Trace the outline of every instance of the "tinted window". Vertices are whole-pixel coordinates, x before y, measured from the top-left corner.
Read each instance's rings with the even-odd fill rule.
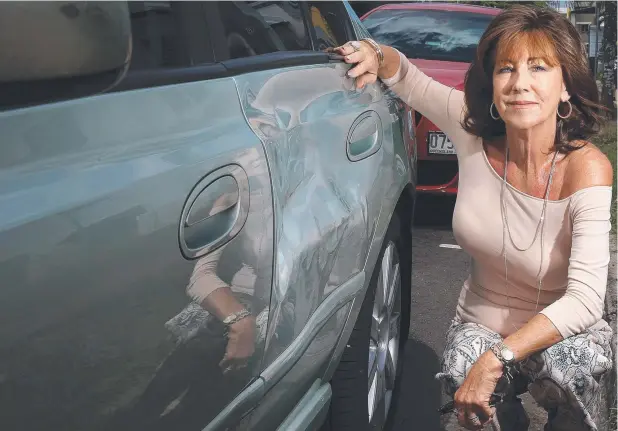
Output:
[[[309,39],[304,23],[300,6],[297,2],[231,2],[223,1],[218,3],[219,15],[223,25],[224,37],[224,43],[230,59],[246,57],[280,51],[311,50]]]
[[[317,43],[315,47],[316,50],[323,50],[329,47],[333,47],[342,45],[352,38],[348,33],[349,18],[341,2],[319,1],[317,2],[308,2],[309,14],[311,23],[314,29]]]
[[[131,21],[133,44],[133,49],[131,61],[131,70],[139,70],[178,67],[183,67],[213,61],[212,49],[208,40],[208,33],[200,2],[171,2],[155,1],[153,2],[128,2],[131,15]]]
[[[470,62],[474,57],[478,41],[494,16],[460,12],[424,10],[382,10],[369,15],[363,22],[376,41],[383,44],[395,47],[409,58],[450,61]]]
[[[121,91],[187,81],[186,73],[197,70],[193,66],[214,63],[214,56],[204,10],[204,2],[131,1],[127,3],[130,21],[131,37],[131,54],[129,64],[129,73],[125,74],[125,64],[112,70],[103,70],[85,74],[73,74],[65,73],[45,79],[6,82],[0,83],[0,110],[78,98],[109,91]],[[105,54],[104,49],[97,44],[96,34],[105,30],[106,20],[99,21],[95,19],[100,14],[108,14],[99,2],[81,2],[79,7],[64,7],[60,2],[58,8],[64,14],[79,14],[79,10],[88,10],[92,13],[75,16],[87,15],[95,21],[72,25],[76,36],[82,33],[91,41],[89,55],[81,52],[66,56],[69,62],[66,67],[80,69],[76,65],[93,63],[92,58]],[[201,76],[192,75],[193,80],[210,78],[205,71]],[[24,39],[26,43],[34,44],[42,38],[38,35],[31,41]],[[49,51],[59,48],[51,44]],[[91,31],[92,25],[101,26]],[[63,61],[64,55],[59,55],[59,61]],[[122,10],[124,20],[126,11]],[[41,32],[47,31],[42,27]],[[42,61],[45,66],[44,55]]]

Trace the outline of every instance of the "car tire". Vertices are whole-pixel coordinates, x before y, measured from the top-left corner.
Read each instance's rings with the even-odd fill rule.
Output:
[[[403,367],[403,354],[409,330],[410,313],[411,247],[411,235],[409,229],[401,229],[399,220],[394,214],[379,254],[377,262],[354,328],[338,366],[331,381],[332,395],[328,417],[322,430],[341,431],[387,430],[391,428],[400,390],[400,383]],[[386,388],[390,393],[390,409],[386,407],[386,395],[379,402],[370,419],[369,412],[370,391],[372,387],[369,375],[370,360],[374,358],[378,363],[378,355],[373,353],[382,347],[381,355],[386,347],[376,345],[374,338],[379,338],[374,334],[378,319],[374,319],[375,309],[381,308],[377,305],[380,298],[378,289],[382,287],[380,279],[384,273],[383,267],[389,255],[393,257],[393,262],[398,261],[399,295],[400,309],[398,323],[393,325],[397,327],[399,335],[397,349],[394,382]]]

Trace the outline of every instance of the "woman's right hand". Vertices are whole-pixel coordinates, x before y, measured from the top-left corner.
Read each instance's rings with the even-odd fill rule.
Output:
[[[356,78],[356,87],[361,88],[376,81],[378,77],[379,64],[378,55],[374,48],[366,42],[360,41],[350,41],[343,45],[335,48],[332,51],[344,57],[344,61],[349,64],[357,64],[349,70],[347,74],[350,78]]]

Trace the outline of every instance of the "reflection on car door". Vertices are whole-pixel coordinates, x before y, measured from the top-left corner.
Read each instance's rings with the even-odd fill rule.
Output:
[[[401,143],[400,108],[386,99],[379,85],[374,83],[362,91],[354,91],[353,81],[344,77],[349,66],[338,62],[298,67],[261,70],[258,58],[249,72],[235,77],[244,112],[251,127],[264,144],[272,177],[275,229],[275,267],[262,379],[267,392],[283,380],[283,384],[271,391],[250,421],[252,429],[274,429],[302,396],[328,361],[345,321],[345,310],[333,317],[316,347],[302,358],[302,373],[286,373],[295,364],[291,362],[270,373],[270,369],[281,366],[280,354],[297,339],[318,306],[340,286],[363,270],[384,197],[393,192],[384,188],[392,182],[395,141]],[[316,51],[341,44],[355,36],[342,2],[301,2],[312,25],[307,29]],[[295,28],[289,18],[271,27],[275,35],[259,35],[255,40],[244,36],[243,31],[233,32],[222,28],[223,34],[212,40],[229,41],[230,33],[239,33],[247,44],[246,53],[257,52],[275,43],[264,40],[271,37],[287,44],[283,28]],[[252,4],[264,22],[272,22],[275,13],[272,2]],[[239,64],[231,51],[226,55],[225,47],[218,47],[225,66],[232,69]],[[267,12],[261,5],[271,5]]]
[[[0,113],[3,141],[0,147],[0,394],[0,430],[115,430],[202,430],[220,410],[259,374],[268,316],[272,266],[272,204],[270,180],[263,147],[244,119],[232,78],[183,82],[193,66],[213,61],[203,5],[199,2],[131,2],[134,57],[126,82],[138,82],[143,89],[119,91],[104,95]],[[258,323],[248,363],[225,372],[220,365],[228,342],[217,310],[225,307],[209,295],[219,286],[230,291],[225,300],[249,308]],[[152,88],[143,88],[146,81],[155,83]]]

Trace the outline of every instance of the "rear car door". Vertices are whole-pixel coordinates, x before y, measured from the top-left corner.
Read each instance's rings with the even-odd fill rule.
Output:
[[[202,430],[242,390],[259,376],[268,317],[273,256],[272,198],[269,172],[262,144],[246,123],[233,79],[222,65],[215,63],[208,24],[208,2],[129,2],[133,44],[131,66],[126,76],[105,94],[31,105],[4,107],[0,119],[0,281],[0,430],[76,430]],[[240,345],[248,361],[226,371],[220,364],[229,346],[222,322],[226,310],[239,310],[249,308],[256,323]],[[91,2],[60,12],[77,17]]]
[[[360,290],[364,285],[363,273],[378,223],[388,223],[388,217],[380,217],[384,202],[396,202],[399,189],[389,186],[408,174],[405,165],[392,169],[403,148],[401,124],[402,106],[395,98],[386,95],[378,83],[356,91],[353,81],[345,76],[349,66],[339,61],[324,62],[322,51],[357,37],[343,2],[220,2],[218,20],[222,27],[213,36],[217,58],[233,75],[247,120],[254,133],[263,141],[272,181],[275,255],[272,292],[261,380],[249,389],[217,419],[219,424],[232,424],[233,417],[258,406],[243,422],[248,429],[275,429],[327,367],[345,324],[350,308],[338,306],[350,292],[341,287],[349,281]],[[314,53],[291,52],[308,34]],[[324,310],[333,306],[322,321],[313,317],[318,309]],[[280,52],[269,54],[277,46]]]

